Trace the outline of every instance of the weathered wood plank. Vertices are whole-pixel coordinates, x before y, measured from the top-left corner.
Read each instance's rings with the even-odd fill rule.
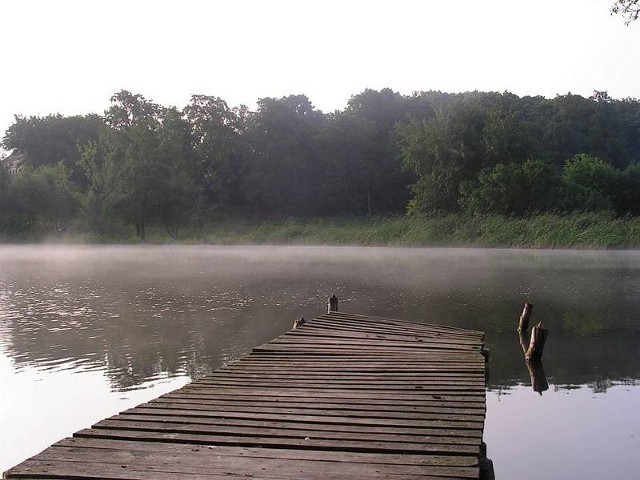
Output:
[[[360,463],[416,465],[449,466],[464,467],[477,465],[477,460],[462,456],[447,456],[400,454],[377,454],[358,452],[348,452],[313,450],[283,449],[270,449],[246,447],[214,446],[195,444],[188,445],[174,443],[140,442],[108,439],[71,437],[64,439],[56,443],[53,447],[64,446],[103,449],[117,449],[131,451],[138,451],[157,452],[167,454],[179,453],[189,449],[199,449],[212,450],[219,456],[267,458],[277,458],[293,460],[312,460],[351,463]]]
[[[204,469],[209,474],[224,474],[231,470],[247,475],[259,463],[263,471],[278,472],[282,475],[295,475],[304,472],[319,475],[325,472],[333,476],[342,473],[349,475],[368,473],[374,475],[374,478],[384,478],[389,475],[446,475],[451,468],[438,465],[405,465],[373,464],[376,468],[362,469],[363,465],[358,463],[347,463],[325,460],[296,459],[296,463],[290,462],[288,458],[263,458],[240,455],[232,456],[218,455],[220,448],[212,449],[200,449],[184,448],[178,452],[127,450],[114,448],[102,449],[60,446],[40,454],[33,458],[34,461],[57,461],[114,464],[118,466],[135,461],[139,465],[183,473],[196,473]],[[459,473],[473,473],[475,469],[468,467],[460,467]],[[216,458],[212,459],[213,453]]]
[[[275,419],[265,419],[257,420],[249,418],[242,418],[212,417],[192,415],[181,415],[169,413],[156,412],[152,414],[147,411],[143,412],[137,410],[125,412],[121,415],[110,418],[114,420],[164,421],[176,423],[210,425],[217,427],[240,427],[268,429],[280,428],[297,430],[360,433],[369,433],[373,432],[403,435],[414,435],[476,438],[481,433],[481,429],[464,429],[444,428],[439,425],[432,428],[406,426],[397,426],[392,423],[380,424],[373,423],[369,424],[341,424],[328,422],[324,423],[320,422],[298,422],[294,420],[282,421]]]
[[[50,479],[97,479],[140,480],[152,478],[156,480],[174,480],[180,478],[191,480],[228,480],[234,478],[280,479],[323,478],[334,480],[371,478],[376,479],[404,479],[408,480],[427,479],[438,480],[454,478],[475,478],[466,470],[461,469],[459,475],[454,477],[428,473],[415,475],[386,472],[379,474],[375,468],[362,468],[358,464],[356,473],[345,467],[345,473],[335,472],[324,474],[317,468],[307,469],[290,465],[285,469],[272,467],[273,471],[261,466],[262,462],[242,466],[237,464],[228,466],[225,471],[209,472],[210,464],[216,465],[216,462],[204,462],[194,466],[180,462],[169,465],[162,464],[150,465],[119,465],[106,462],[97,463],[85,462],[73,462],[58,460],[54,470],[51,466],[52,460],[28,460],[24,466],[30,470],[29,477],[12,477],[16,478],[45,480]]]
[[[262,411],[281,412],[293,414],[303,414],[309,411],[319,410],[323,412],[332,412],[351,415],[349,416],[368,415],[390,416],[402,415],[406,413],[413,414],[431,413],[436,414],[445,413],[460,414],[485,414],[485,403],[472,404],[466,403],[454,404],[450,402],[423,402],[418,406],[413,404],[405,405],[383,404],[374,402],[368,403],[346,403],[294,402],[242,399],[235,399],[229,398],[225,400],[210,399],[205,402],[188,399],[179,399],[160,398],[141,404],[138,408],[179,409],[197,412],[198,410],[241,411]]]
[[[153,427],[137,426],[133,423],[109,428],[105,425],[77,432],[74,436],[79,437],[108,438],[144,441],[163,441],[175,443],[196,443],[208,445],[221,445],[262,447],[269,448],[289,448],[312,449],[361,452],[400,453],[406,452],[427,454],[480,455],[480,446],[436,444],[431,444],[419,442],[388,442],[383,440],[373,441],[335,440],[328,440],[312,438],[273,437],[261,436],[258,431],[254,436],[238,436],[207,434],[206,431],[184,426],[168,427],[160,425]]]
[[[342,399],[357,398],[380,398],[382,390],[352,389],[312,389],[292,387],[288,388],[246,387],[236,387],[222,386],[209,389],[188,385],[181,389],[181,393],[190,393],[202,395],[216,395],[235,394],[267,396],[271,395],[281,397],[306,397],[310,395],[316,395],[323,398],[338,398]],[[477,398],[483,395],[482,390],[470,390],[436,389],[429,391],[419,390],[408,390],[393,394],[394,399],[417,401],[435,399],[441,399],[446,396],[464,396]]]
[[[320,408],[327,405],[332,405],[341,410],[346,409],[361,409],[374,410],[378,407],[383,410],[418,409],[422,407],[428,408],[434,406],[445,408],[469,408],[485,410],[486,405],[483,397],[468,397],[442,396],[438,399],[422,399],[418,404],[413,400],[401,400],[391,397],[339,399],[318,397],[312,395],[291,400],[285,397],[269,396],[229,395],[218,396],[212,395],[184,394],[179,391],[158,397],[151,402],[175,402],[205,405],[247,404],[258,402],[272,406],[285,405],[296,405],[300,408],[312,408],[316,405]]]
[[[447,435],[433,428],[434,434],[428,434],[417,429],[396,429],[389,427],[363,427],[348,429],[341,425],[333,429],[331,425],[316,424],[309,426],[298,424],[291,424],[270,422],[237,422],[224,421],[218,422],[207,422],[196,419],[140,415],[130,415],[103,421],[93,427],[119,430],[152,431],[201,434],[210,436],[219,435],[224,435],[228,437],[244,438],[248,437],[252,439],[260,436],[278,438],[295,438],[307,440],[328,440],[379,441],[383,434],[385,443],[417,443],[434,445],[438,447],[442,445],[459,445],[477,446],[479,436]],[[228,425],[235,422],[239,425]]]
[[[482,429],[471,430],[467,429],[449,429],[440,427],[434,428],[426,428],[422,426],[398,426],[392,423],[339,424],[334,422],[308,422],[293,420],[279,421],[277,416],[270,418],[257,420],[252,418],[217,415],[211,416],[201,411],[197,412],[192,410],[187,413],[183,410],[149,409],[138,407],[126,411],[112,419],[119,420],[161,421],[204,424],[204,425],[260,428],[282,428],[299,430],[359,433],[370,433],[374,431],[378,433],[409,435],[441,436],[477,438]],[[468,421],[479,422],[482,418],[469,418]],[[463,419],[459,421],[467,421]]]

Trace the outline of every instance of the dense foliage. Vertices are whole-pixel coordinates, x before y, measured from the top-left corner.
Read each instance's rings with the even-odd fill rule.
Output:
[[[481,92],[454,94],[429,91],[407,96],[385,89],[367,90],[352,97],[344,110],[326,114],[316,109],[305,95],[259,99],[255,112],[243,107],[230,108],[222,98],[195,94],[183,109],[161,106],[138,94],[122,91],[115,94],[105,115],[17,117],[3,138],[4,147],[23,159],[17,173],[0,169],[0,232],[4,238],[20,238],[55,232],[92,232],[99,236],[125,236],[128,229],[144,240],[149,226],[164,228],[174,239],[184,231],[196,232],[213,219],[254,216],[265,218],[401,215],[432,216],[444,213],[496,214],[523,217],[545,212],[603,211],[620,216],[640,214],[640,102],[634,99],[614,100],[601,91],[589,98],[568,94],[551,99]]]
[[[611,14],[619,14],[624,18],[627,25],[637,20],[640,16],[640,0],[616,0],[611,9]]]

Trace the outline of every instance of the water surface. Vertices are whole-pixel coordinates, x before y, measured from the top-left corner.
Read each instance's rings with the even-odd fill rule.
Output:
[[[284,247],[81,247],[1,246],[0,259],[0,472],[64,437],[103,418],[179,387],[288,330],[296,318],[324,313],[327,296],[335,292],[344,311],[444,324],[485,331],[492,356],[485,438],[498,478],[538,479],[540,471],[528,468],[532,461],[552,479],[634,478],[640,467],[640,421],[635,411],[640,399],[640,254],[636,252],[595,252],[464,249],[427,249]],[[533,322],[542,321],[551,332],[545,351],[544,370],[550,388],[541,395],[533,391],[515,331],[523,301],[534,302]]]

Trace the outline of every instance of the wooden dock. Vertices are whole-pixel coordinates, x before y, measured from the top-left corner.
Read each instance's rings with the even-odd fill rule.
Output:
[[[239,478],[287,479],[478,479],[485,411],[485,364],[482,332],[372,317],[334,312],[316,318],[266,344],[256,347],[250,354],[178,390],[104,420],[61,441],[4,473],[6,479],[99,479],[210,480]]]

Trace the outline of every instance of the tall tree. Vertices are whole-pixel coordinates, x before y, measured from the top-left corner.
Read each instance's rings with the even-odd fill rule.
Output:
[[[163,109],[162,116],[162,124],[159,131],[159,155],[158,162],[164,174],[157,186],[156,195],[160,196],[157,202],[157,214],[162,224],[173,239],[177,239],[179,229],[190,223],[198,229],[200,228],[200,213],[203,201],[203,188],[199,161],[193,147],[195,142],[190,124],[176,108]]]
[[[353,197],[350,202],[360,209],[354,213],[380,214],[399,213],[403,211],[409,198],[408,184],[413,180],[413,175],[404,169],[399,154],[398,135],[395,127],[399,121],[406,119],[406,99],[398,93],[388,88],[379,91],[368,89],[350,98],[345,112],[336,116],[339,121],[341,116],[347,118],[346,124],[352,127],[351,131],[344,131],[348,142],[350,136],[353,144],[348,150],[349,156],[341,158],[349,168],[349,180]]]
[[[461,189],[462,193],[461,202],[465,209],[473,213],[494,213],[506,215],[522,215],[542,212],[561,207],[558,202],[561,192],[561,179],[558,169],[552,164],[539,160],[528,160],[522,163],[499,164],[492,168],[483,169],[479,174],[476,182],[464,182]]]
[[[113,95],[111,99],[112,106],[105,112],[105,121],[115,132],[109,138],[112,150],[119,156],[116,161],[124,163],[121,171],[125,172],[123,190],[119,209],[127,220],[135,225],[137,236],[144,241],[146,237],[146,228],[149,220],[153,215],[162,190],[157,187],[166,177],[167,173],[163,165],[159,162],[160,152],[161,107],[140,95],[123,90]]]
[[[251,146],[251,156],[245,164],[244,189],[248,201],[257,213],[274,213],[294,215],[306,215],[318,212],[319,185],[317,181],[318,171],[318,135],[326,119],[323,113],[315,109],[307,97],[303,95],[293,95],[279,99],[265,98],[258,101],[258,111],[249,119],[249,131]]]
[[[472,95],[461,95],[446,108],[439,108],[433,118],[399,126],[402,159],[406,167],[414,171],[417,176],[417,182],[412,186],[413,198],[409,206],[410,213],[448,212],[457,210],[459,203],[459,186],[462,181],[473,179],[486,164],[485,146],[483,140],[485,117],[477,97]]]
[[[569,211],[579,211],[610,210],[614,208],[614,197],[618,182],[619,172],[610,165],[598,157],[586,154],[579,154],[566,161],[563,172],[563,178],[566,194],[564,208]]]
[[[37,168],[25,167],[17,174],[7,186],[2,216],[4,229],[17,233],[33,232],[38,233],[46,233],[64,231],[68,221],[76,214],[77,205],[75,188],[70,179],[70,173],[63,162],[53,165],[44,165]]]
[[[617,0],[612,6],[610,10],[611,14],[620,14],[625,20],[625,24],[629,25],[632,22],[637,20],[640,16],[640,0]]]
[[[34,168],[46,165],[54,165],[62,161],[71,173],[71,179],[81,188],[86,187],[86,179],[77,165],[80,155],[78,149],[79,144],[97,141],[103,121],[98,115],[76,116],[65,117],[59,114],[42,117],[33,116],[29,117],[16,116],[15,121],[6,132],[2,144],[8,149],[14,149],[25,155],[24,164]]]
[[[115,145],[107,139],[110,133],[106,130],[97,142],[89,142],[79,146],[80,154],[79,165],[88,181],[88,185],[81,197],[80,203],[82,212],[90,230],[101,235],[107,233],[114,216],[114,210],[123,192],[125,177],[126,177],[125,164]]]
[[[247,109],[243,106],[233,109],[229,108],[225,101],[217,97],[201,95],[193,95],[190,102],[183,111],[191,126],[194,142],[194,153],[200,166],[199,180],[209,203],[216,204],[221,207],[240,204],[242,200],[242,165],[248,154],[248,146],[246,140]]]

